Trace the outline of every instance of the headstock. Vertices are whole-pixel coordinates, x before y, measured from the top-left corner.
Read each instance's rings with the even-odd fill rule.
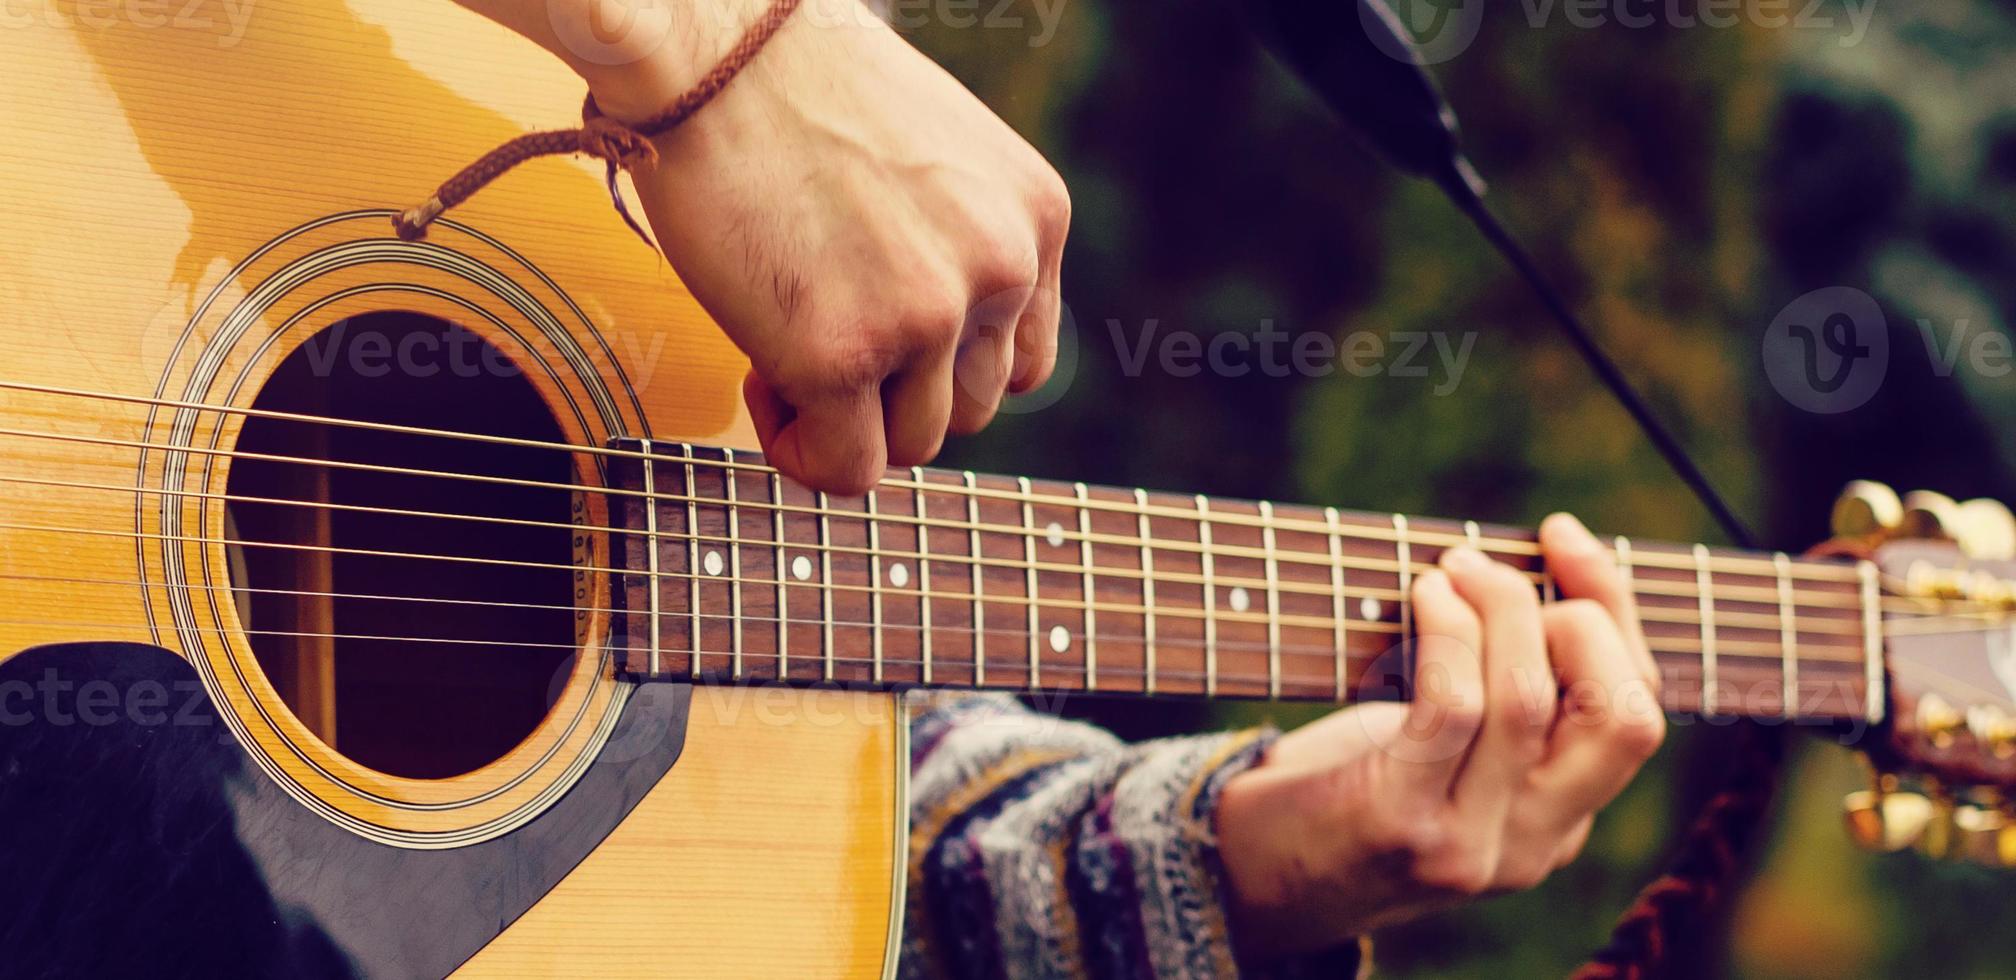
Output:
[[[1877,773],[1875,787],[1847,799],[1849,830],[1860,845],[1879,850],[1917,849],[1934,855],[1960,857],[1999,867],[2016,867],[2016,664],[2016,517],[2000,502],[1983,499],[1962,502],[1925,490],[1901,498],[1880,484],[1857,481],[1846,490],[1834,510],[1835,539],[1828,547],[1873,559],[1881,573],[1885,651],[1890,708],[1887,735],[1868,749]]]

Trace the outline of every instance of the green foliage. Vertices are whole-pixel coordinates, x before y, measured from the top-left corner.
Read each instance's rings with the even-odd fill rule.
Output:
[[[1023,31],[925,26],[914,37],[1046,152],[1073,188],[1076,214],[1064,285],[1078,351],[1062,399],[1041,411],[1006,414],[991,431],[948,450],[960,465],[1109,482],[1529,523],[1555,509],[1575,510],[1597,528],[1650,537],[1715,540],[1715,529],[1554,332],[1520,284],[1433,189],[1389,175],[1245,37],[1232,2],[1067,3],[1051,43],[1032,48],[1033,7]],[[1527,4],[1490,6],[1475,44],[1437,70],[1500,210],[1734,502],[1774,544],[1794,549],[1821,536],[1831,494],[1852,476],[2011,498],[2016,380],[1932,370],[1914,323],[2005,333],[2016,314],[2016,19],[2007,3],[1961,0],[1916,8],[1876,5],[1865,37],[1845,46],[1838,29],[1575,26],[1559,15],[1535,28]],[[1752,976],[2007,975],[2016,935],[2004,926],[2016,879],[1853,852],[1839,830],[1838,799],[1858,778],[1844,750],[1809,739],[1792,763],[1769,854],[1738,902],[1727,969]],[[1597,945],[1719,771],[1724,738],[1685,727],[1598,825],[1584,858],[1531,894],[1501,898],[1379,936],[1379,961],[1393,975],[1561,976]],[[1476,334],[1467,369],[1446,393],[1435,376],[1176,376],[1154,364],[1130,376],[1113,341],[1150,323],[1207,336],[1272,328],[1335,338]],[[1808,416],[1776,397],[1760,369],[1759,335],[1790,299],[1825,284],[1867,289],[1890,311],[1894,364],[1878,399],[1841,416]],[[1290,726],[1309,714],[1261,707],[1202,713],[1140,704],[1095,706],[1092,714],[1134,735],[1262,719]]]

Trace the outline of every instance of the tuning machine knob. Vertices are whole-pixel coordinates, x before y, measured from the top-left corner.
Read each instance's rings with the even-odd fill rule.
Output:
[[[1887,485],[1875,481],[1855,480],[1846,486],[1834,505],[1831,523],[1836,538],[1856,540],[1885,538],[1893,534],[1903,522],[1904,506],[1897,493]]]
[[[1987,867],[1998,868],[2016,867],[2016,828],[2004,812],[1991,806],[1964,804],[1953,809],[1951,817],[1951,856]]]
[[[1996,705],[1978,705],[1967,708],[1965,726],[1977,745],[1997,759],[2008,759],[2016,755],[2016,719]]]
[[[1900,791],[1880,785],[1874,789],[1850,793],[1844,800],[1846,828],[1851,839],[1865,850],[1884,853],[1901,851],[1921,842],[1939,814],[1934,801],[1920,794]]]
[[[2016,559],[2016,517],[2006,505],[1991,498],[1978,498],[1956,505],[1949,531],[1969,558],[1979,561],[2004,561]]]

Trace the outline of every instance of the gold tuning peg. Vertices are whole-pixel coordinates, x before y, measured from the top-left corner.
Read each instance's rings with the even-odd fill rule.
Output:
[[[1846,826],[1851,839],[1866,851],[1895,852],[1912,846],[1924,838],[1937,813],[1933,801],[1919,794],[1878,788],[1851,793],[1844,800]]]
[[[1925,796],[1929,806],[1929,816],[1913,845],[1918,852],[1932,859],[1944,859],[1956,856],[1958,851],[1959,834],[1955,819],[1956,808],[1952,800],[1937,796]]]
[[[1965,725],[1977,744],[1996,759],[2007,759],[2016,756],[2016,719],[1996,705],[1972,705],[1966,710]]]
[[[1834,505],[1831,526],[1836,537],[1850,539],[1886,536],[1897,528],[1903,519],[1904,507],[1896,492],[1887,485],[1875,481],[1855,480],[1846,486]]]
[[[1968,804],[1955,807],[1952,816],[1952,856],[1988,867],[2005,867],[2004,849],[2006,843],[2016,842],[2016,837],[2010,837],[2011,825],[2005,814],[1992,807]]]
[[[1945,749],[1952,745],[1958,732],[1966,725],[1967,719],[1945,699],[1936,693],[1926,693],[1918,699],[1913,715],[1914,724],[1920,734],[1930,739],[1936,748]]]
[[[1908,493],[1902,500],[1904,511],[1902,520],[1896,529],[1896,536],[1909,539],[1925,539],[1940,540],[1951,539],[1960,524],[1959,505],[1946,495],[1934,491],[1921,490]]]
[[[1968,557],[1979,561],[2003,561],[2016,559],[2016,514],[1999,501],[1988,498],[1977,498],[1957,505],[1954,523],[1950,529],[1954,538]]]

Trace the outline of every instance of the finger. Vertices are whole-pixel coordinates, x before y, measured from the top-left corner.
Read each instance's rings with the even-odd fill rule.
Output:
[[[1448,576],[1439,569],[1428,571],[1414,580],[1412,597],[1417,636],[1411,648],[1414,659],[1412,698],[1405,722],[1384,753],[1396,764],[1387,768],[1405,783],[1405,792],[1427,791],[1438,801],[1449,800],[1456,777],[1479,730],[1487,705],[1479,655],[1482,627],[1474,610],[1455,592]]]
[[[1027,290],[1008,290],[985,298],[969,312],[955,357],[953,395],[950,429],[955,434],[972,434],[984,428],[997,412],[1011,373],[1016,325],[1029,296]]]
[[[1627,586],[1610,549],[1605,547],[1572,515],[1557,512],[1541,524],[1539,539],[1544,560],[1563,596],[1592,599],[1605,607],[1619,624],[1640,670],[1649,681],[1658,682],[1658,670],[1644,636],[1633,589]]]
[[[1521,803],[1536,808],[1524,816],[1535,826],[1566,827],[1610,803],[1662,741],[1665,721],[1647,680],[1640,674],[1612,613],[1591,599],[1567,600],[1547,609],[1544,616],[1549,648],[1559,671],[1564,692],[1562,716],[1551,737],[1547,761],[1531,776],[1529,798]]]
[[[1016,393],[1031,391],[1044,385],[1053,373],[1057,358],[1058,331],[1061,314],[1061,262],[1070,222],[1070,204],[1068,194],[1059,180],[1054,187],[1038,195],[1038,265],[1033,294],[1017,322],[1014,357],[1008,389]]]
[[[907,368],[884,386],[882,412],[885,423],[888,461],[891,465],[908,467],[928,463],[941,449],[953,410],[954,358],[951,351]]]
[[[1336,711],[1283,735],[1268,752],[1267,766],[1283,771],[1317,771],[1356,759],[1370,752],[1382,750],[1399,737],[1409,712],[1408,705],[1388,702],[1368,702]]]
[[[885,474],[887,458],[880,397],[872,390],[833,395],[803,406],[789,404],[758,375],[752,372],[744,378],[745,399],[768,461],[785,475],[815,490],[841,494],[860,494]]]
[[[1585,847],[1593,829],[1593,814],[1585,816],[1573,826],[1557,845],[1551,861],[1551,869],[1558,869],[1573,862]]]
[[[1552,724],[1558,689],[1548,659],[1537,594],[1527,577],[1467,546],[1447,550],[1440,561],[1458,594],[1476,610],[1482,621],[1483,667],[1486,701],[1485,723],[1457,785],[1456,805],[1482,820],[1501,821],[1528,772],[1545,756],[1547,731]]]

